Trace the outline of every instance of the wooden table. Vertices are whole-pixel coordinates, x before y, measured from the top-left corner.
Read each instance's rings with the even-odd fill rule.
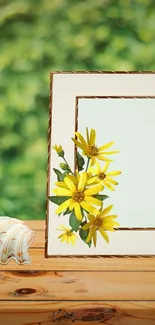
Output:
[[[30,255],[33,263],[26,265],[17,265],[13,260],[6,266],[0,265],[0,325],[49,325],[53,324],[66,325],[75,323],[81,325],[93,324],[120,325],[155,325],[155,258],[96,258],[95,262],[90,258],[68,258],[67,266],[64,267],[64,259],[50,258],[52,259],[45,259],[44,254],[44,234],[45,222],[41,221],[30,221],[26,224],[36,231],[36,241],[30,249]]]

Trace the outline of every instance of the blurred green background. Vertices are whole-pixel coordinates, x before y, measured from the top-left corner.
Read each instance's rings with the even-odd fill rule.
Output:
[[[49,103],[49,71],[61,70],[155,70],[155,0],[48,0],[0,0],[0,215],[7,215],[23,219],[45,219],[47,147],[48,109]]]

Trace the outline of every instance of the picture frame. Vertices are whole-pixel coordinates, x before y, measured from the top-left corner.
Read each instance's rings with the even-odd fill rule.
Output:
[[[58,163],[58,158],[55,153],[52,153],[52,147],[56,144],[62,144],[67,154],[69,153],[68,157],[70,165],[75,169],[75,156],[76,148],[70,140],[71,136],[73,137],[78,128],[79,101],[87,99],[94,101],[98,99],[103,100],[111,99],[109,100],[114,103],[114,100],[127,100],[123,103],[132,100],[132,103],[138,99],[144,103],[146,100],[152,103],[152,113],[155,100],[155,74],[153,71],[123,72],[108,71],[78,72],[67,72],[53,72],[50,76],[50,102],[49,125],[48,136],[49,134],[48,149],[47,187],[46,234],[46,242],[45,253],[46,257],[89,257],[139,257],[137,256],[150,258],[155,256],[155,222],[148,226],[144,224],[142,226],[125,226],[117,228],[111,243],[107,245],[106,242],[103,251],[98,250],[88,254],[88,248],[81,253],[81,248],[75,252],[75,248],[68,248],[69,245],[62,245],[63,249],[56,250],[57,242],[52,241],[53,233],[53,218],[57,217],[54,213],[55,206],[49,200],[55,179],[52,170]],[[148,108],[144,106],[144,111]],[[131,243],[129,247],[128,242]]]

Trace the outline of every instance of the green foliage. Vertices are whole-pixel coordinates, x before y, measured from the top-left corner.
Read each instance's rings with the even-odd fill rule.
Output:
[[[75,215],[74,211],[73,211],[70,216],[69,223],[69,224],[74,231],[77,231],[80,225],[81,221],[78,220]]]
[[[84,158],[82,157],[78,151],[76,153],[77,163],[78,171],[82,171],[84,166],[85,162]]]
[[[106,195],[102,195],[98,194],[100,195],[93,195],[94,198],[95,196],[95,198],[100,200],[103,201],[107,199],[108,198],[110,197]]]
[[[94,0],[84,1],[78,0],[74,1],[68,0],[39,0],[35,1],[29,0],[0,0],[0,7],[0,127],[0,215],[4,214],[22,219],[45,219],[46,191],[47,143],[48,113],[49,99],[49,72],[57,70],[155,70],[154,50],[155,46],[155,9],[154,0],[125,0]]]
[[[49,199],[50,201],[58,205],[62,204],[64,202],[70,198],[71,197],[63,196],[50,196]]]
[[[91,247],[91,241],[88,243],[86,243],[86,240],[88,236],[89,230],[86,230],[80,229],[79,234],[81,239],[90,247]]]
[[[61,182],[62,182],[67,174],[69,174],[69,171],[67,171],[63,173],[61,173],[58,169],[54,168],[53,169],[54,171],[57,176],[57,180]]]

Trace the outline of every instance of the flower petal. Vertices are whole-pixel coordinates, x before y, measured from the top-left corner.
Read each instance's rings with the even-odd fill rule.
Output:
[[[97,239],[97,231],[95,226],[93,226],[92,229],[93,239],[94,247],[96,247]]]
[[[85,196],[85,201],[87,201],[94,205],[101,206],[102,206],[102,201],[91,196]]]
[[[102,236],[106,241],[108,244],[109,242],[109,238],[107,234],[101,226],[99,229],[99,230]]]
[[[61,238],[65,235],[63,234],[62,234],[57,237],[60,238]]]
[[[72,140],[76,145],[77,146],[81,149],[84,150],[86,149],[86,147],[78,141],[76,139],[72,138]]]
[[[100,154],[108,155],[120,153],[120,151],[113,151],[109,152],[100,152]]]
[[[89,216],[87,216],[89,221],[94,222],[95,220],[95,216],[94,216],[90,214],[87,215]]]
[[[64,181],[67,186],[72,193],[76,191],[76,188],[73,182],[70,178],[66,176],[64,179]]]
[[[87,230],[92,226],[92,222],[89,222],[83,226],[82,227],[83,230]]]
[[[56,194],[58,196],[72,196],[72,194],[70,190],[61,188],[55,188],[57,189],[53,189],[52,192]]]
[[[98,148],[99,152],[100,151],[104,150],[112,146],[115,142],[110,142]]]
[[[80,204],[86,211],[91,213],[95,215],[99,215],[100,214],[99,210],[98,210],[86,202],[84,201],[83,200]]]
[[[89,243],[91,240],[93,235],[92,228],[89,230],[89,233],[86,240],[86,243]]]
[[[69,228],[65,228],[61,223],[60,228],[57,228],[57,230],[65,231],[65,232],[69,230]]]
[[[76,186],[78,182],[78,178],[73,175],[67,175],[68,179],[69,178]]]
[[[71,242],[73,246],[75,245],[76,237],[77,236],[71,236]]]
[[[103,169],[102,170],[103,173],[106,173],[109,167],[110,163],[111,162],[106,162]]]
[[[91,185],[96,183],[98,178],[97,176],[95,176],[91,177],[91,178],[87,180],[87,185]]]
[[[115,227],[119,227],[121,225],[117,222],[116,222],[110,221],[112,222],[105,222],[104,221],[103,226],[105,230],[110,230],[110,229]]]
[[[121,171],[111,171],[113,172],[109,172],[105,175],[110,176],[116,176],[121,174]]]
[[[100,154],[95,157],[102,161],[106,161],[110,162],[113,161],[101,155],[101,152]],[[103,154],[103,153],[102,152],[102,154]]]
[[[67,189],[67,187],[65,183],[63,182],[55,182],[55,185],[59,187]]]
[[[56,213],[59,214],[68,208],[70,204],[72,201],[72,199],[69,199],[64,202],[57,208]]]
[[[82,214],[80,205],[77,201],[74,206],[74,208],[75,214],[77,219],[81,221],[82,219]]]
[[[81,142],[83,144],[87,147],[87,143],[83,136],[78,132],[75,132],[75,134],[77,137]]]
[[[82,172],[80,175],[78,186],[78,190],[81,191],[83,191],[87,181],[87,173],[86,172]]]
[[[101,212],[100,217],[103,218],[105,216],[112,210],[113,206],[114,205],[110,205],[107,207]]]
[[[92,186],[92,187],[85,190],[84,193],[86,195],[91,196],[89,195],[94,195],[98,193],[103,189],[103,185],[99,184],[98,185]]]
[[[91,167],[95,165],[96,160],[95,156],[91,156],[90,163],[90,165]]]
[[[91,128],[90,135],[90,146],[94,146],[95,145],[96,137],[96,133],[95,129]]]
[[[88,127],[86,127],[86,134],[88,146],[90,143],[89,138],[89,134]]]
[[[106,179],[106,178],[103,180],[103,184],[109,189],[113,191],[115,190],[112,185],[107,182]]]
[[[96,171],[98,175],[101,171],[101,168],[99,162],[97,160],[95,167],[96,167]]]
[[[109,215],[104,217],[104,221],[108,221],[106,220],[110,221],[114,221],[112,220],[115,219],[119,216],[115,215]]]
[[[70,211],[74,209],[75,203],[73,200],[69,207],[69,209]]]
[[[64,235],[61,239],[61,242],[63,242],[67,240],[67,237],[65,235],[64,233]],[[59,237],[58,236],[58,238],[59,238]]]
[[[109,177],[106,177],[106,181],[114,185],[118,185],[118,182]]]

